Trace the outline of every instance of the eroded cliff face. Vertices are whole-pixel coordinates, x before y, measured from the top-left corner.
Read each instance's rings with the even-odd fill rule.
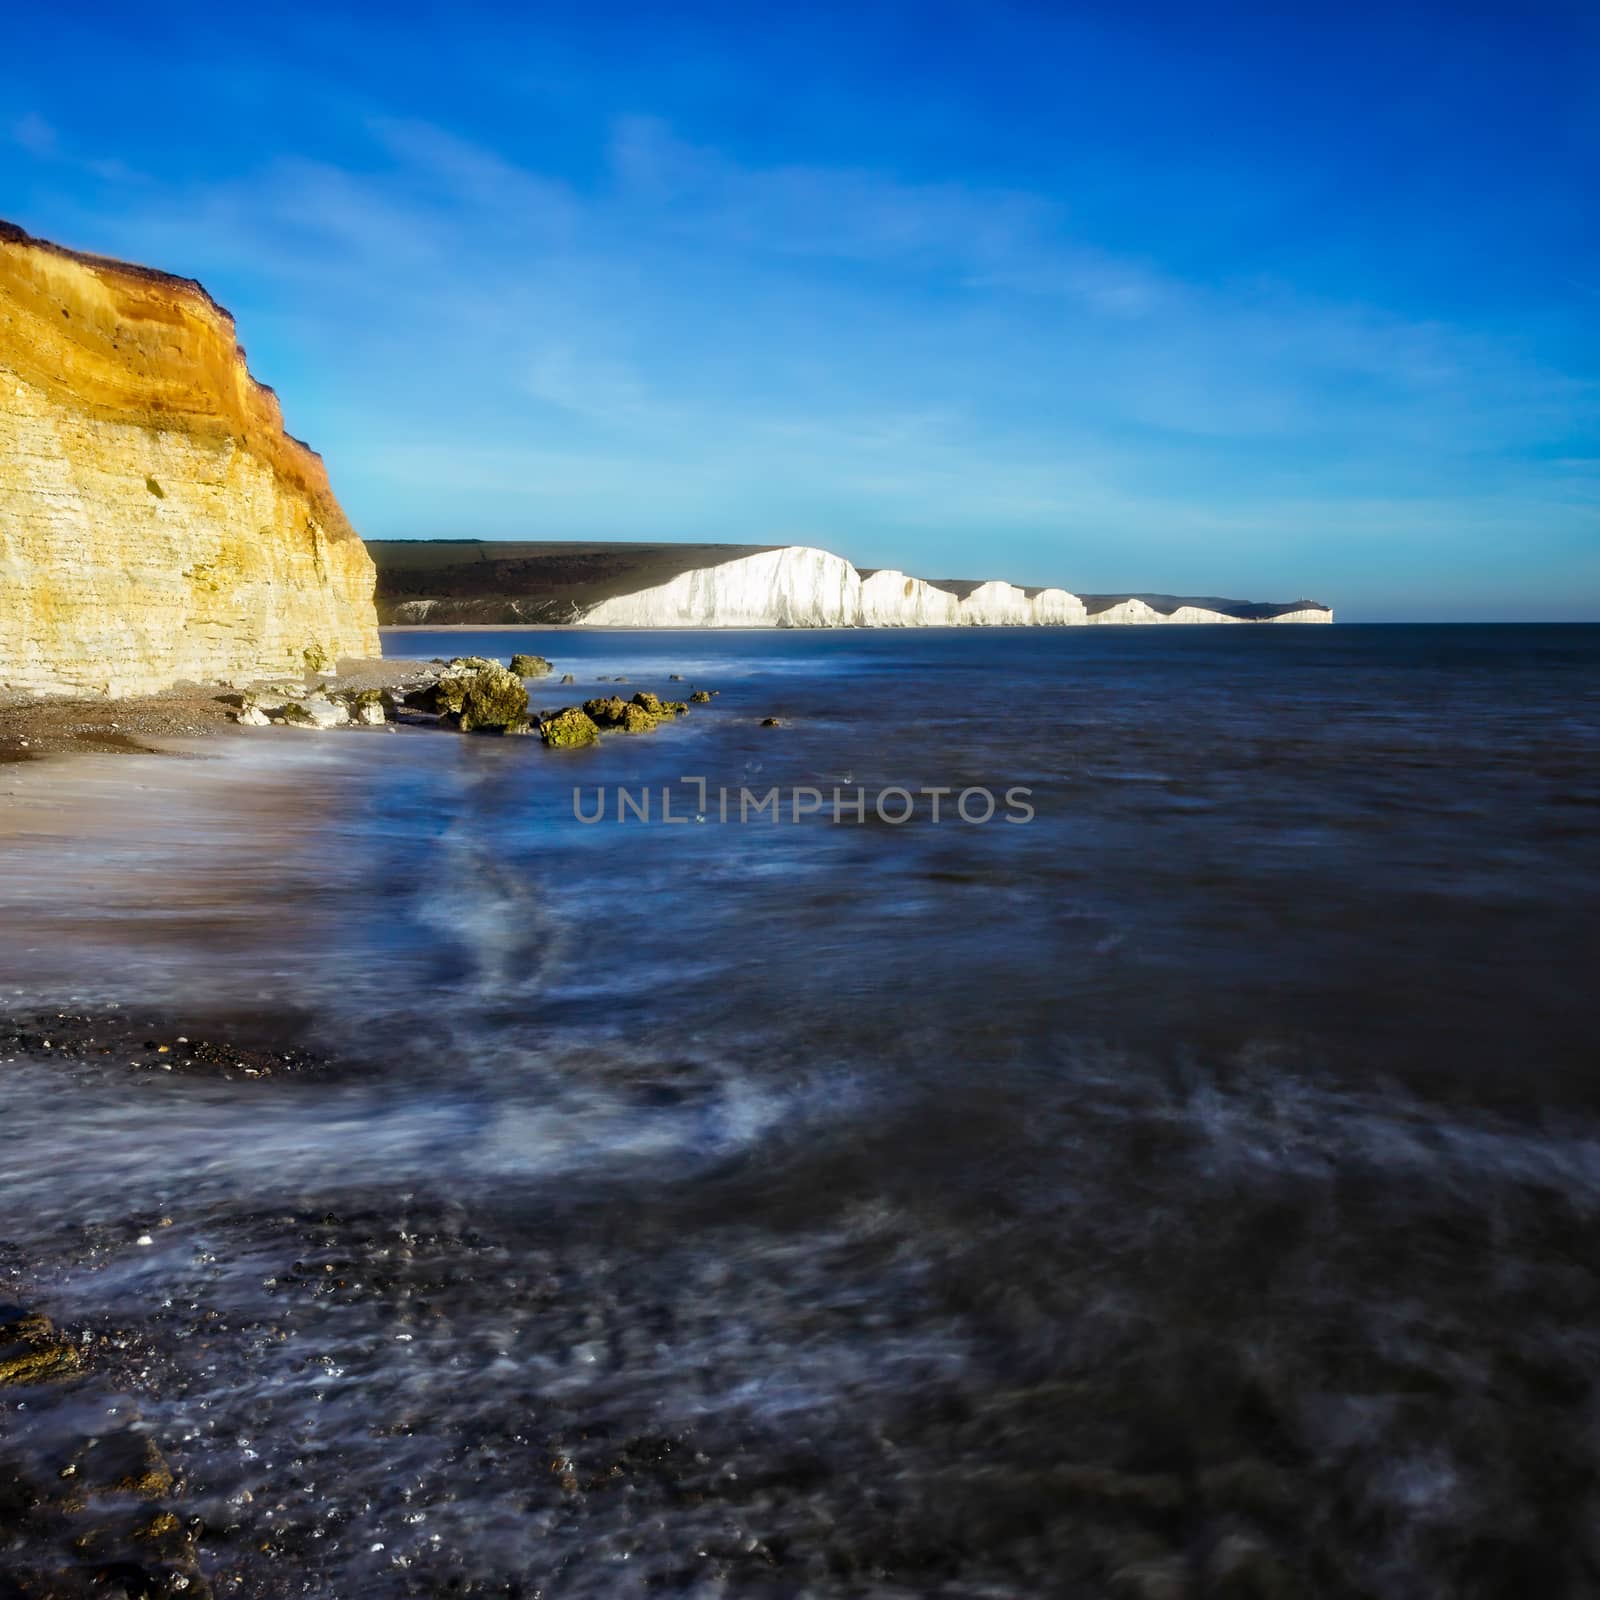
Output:
[[[320,457],[285,432],[276,396],[249,376],[231,317],[190,280],[62,250],[0,222],[0,686],[46,692],[141,693],[183,680],[231,682],[331,665],[338,656],[379,654],[372,562],[335,501]]]
[[[666,583],[603,601],[578,619],[589,625],[649,627],[831,627],[856,625],[860,617],[862,581],[856,569],[845,559],[814,547],[779,547],[680,574]]]
[[[881,569],[862,574],[844,558],[814,547],[792,546],[766,549],[675,575],[670,581],[605,600],[573,618],[587,625],[643,627],[884,627],[1072,625],[1086,621],[1085,605],[1078,597],[1058,588],[1026,590],[1003,581],[950,585],[913,577],[897,570]]]
[[[894,569],[879,569],[864,576],[861,583],[860,622],[862,626],[954,626],[960,623],[960,603],[957,595]]]

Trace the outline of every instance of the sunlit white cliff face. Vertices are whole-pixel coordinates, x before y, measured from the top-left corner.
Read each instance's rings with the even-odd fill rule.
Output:
[[[984,626],[1019,625],[1032,622],[1032,605],[1024,590],[1003,581],[989,581],[978,585],[960,601],[960,620],[963,624]]]
[[[1256,620],[1188,602],[1163,611],[1134,596],[1091,611],[1082,598],[1058,587],[1029,591],[1003,580],[945,585],[886,568],[863,575],[845,559],[813,547],[791,546],[764,550],[680,573],[666,582],[600,601],[574,619],[588,625],[651,628],[681,627],[1000,626],[1233,623]],[[1309,622],[1331,622],[1331,611],[1307,607],[1258,620]]]
[[[1242,623],[1248,619],[1229,615],[1209,608],[1192,605],[1182,605],[1166,616],[1157,613],[1154,620],[1172,623]]]
[[[875,571],[863,578],[847,560],[811,547],[783,547],[684,572],[665,583],[601,601],[581,617],[588,625],[646,627],[1016,626],[1081,623],[1087,618],[1083,601],[1061,589],[1045,589],[1033,594],[1004,581],[982,582],[966,594],[893,570]]]
[[[793,546],[769,550],[680,574],[666,583],[602,601],[583,616],[585,624],[639,627],[829,627],[858,625],[861,614],[862,579],[849,561],[817,548]]]
[[[1058,588],[1047,587],[1035,593],[1032,599],[1032,622],[1037,625],[1079,625],[1087,621],[1086,605],[1078,596]]]
[[[1177,597],[1153,593],[1080,596],[1058,587],[1027,589],[1003,580],[923,579],[897,569],[862,570],[827,550],[805,546],[440,540],[375,542],[381,614],[387,623],[428,625],[551,624],[654,628],[1062,626],[1260,621],[1331,622],[1333,613],[1310,602],[1254,603],[1207,596]]]
[[[1137,598],[1130,598],[1088,616],[1087,621],[1093,624],[1161,624],[1169,621],[1168,617]]]
[[[873,572],[862,579],[859,622],[864,626],[955,626],[961,621],[959,600],[954,594],[896,570],[886,569]]]

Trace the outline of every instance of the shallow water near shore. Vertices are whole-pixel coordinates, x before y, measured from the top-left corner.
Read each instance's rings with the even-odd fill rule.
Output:
[[[131,1411],[181,1473],[200,1564],[219,1594],[1497,1595],[1600,1589],[1591,1503],[1600,1457],[1589,1423],[1600,1366],[1600,1053],[1590,992],[1600,947],[1600,628],[1336,627],[833,634],[404,633],[405,655],[542,652],[577,685],[534,684],[536,705],[609,692],[719,690],[681,722],[577,752],[418,728],[322,735],[275,729],[169,756],[26,763],[0,780],[0,1003],[20,1017],[67,1010],[116,1052],[54,1059],[38,1030],[0,1060],[0,1259],[9,1293],[87,1343],[90,1377],[2,1425],[40,1473],[89,1412]],[[572,791],[648,790],[694,816],[687,776],[734,789],[1028,788],[1031,822],[784,820],[579,823]],[[330,1071],[169,1071],[145,1046],[204,1030],[315,1051]]]

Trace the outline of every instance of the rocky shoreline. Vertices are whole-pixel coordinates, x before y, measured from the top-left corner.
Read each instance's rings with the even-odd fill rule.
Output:
[[[603,732],[641,733],[688,714],[692,704],[707,705],[718,691],[690,686],[683,700],[640,689],[627,698],[612,691],[565,704],[535,705],[528,686],[554,679],[562,688],[577,684],[574,673],[559,674],[544,657],[516,654],[508,665],[480,656],[423,660],[400,658],[342,661],[334,672],[258,681],[238,689],[187,684],[159,694],[126,698],[45,698],[15,695],[0,698],[0,765],[64,754],[172,754],[182,750],[174,742],[276,726],[322,731],[398,726],[437,726],[470,733],[537,736],[546,746],[571,747],[595,743]],[[625,684],[624,678],[599,675],[594,684]]]

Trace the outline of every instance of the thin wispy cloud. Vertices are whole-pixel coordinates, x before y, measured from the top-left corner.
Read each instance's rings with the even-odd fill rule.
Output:
[[[43,159],[53,159],[58,153],[58,138],[53,126],[35,113],[29,112],[17,119],[10,128],[13,141],[30,155]]]

